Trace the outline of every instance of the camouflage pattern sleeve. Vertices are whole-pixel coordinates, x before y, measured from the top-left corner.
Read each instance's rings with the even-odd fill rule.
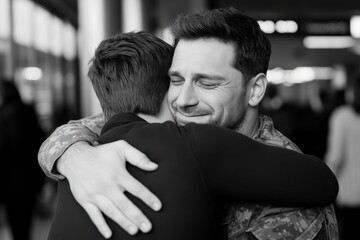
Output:
[[[227,239],[232,240],[315,240],[313,239],[339,240],[338,226],[334,209],[332,205],[322,208],[285,208],[277,206],[263,205],[254,203],[230,202],[225,209],[222,225],[227,233]],[[301,152],[299,148],[290,140],[274,128],[273,121],[267,116],[261,115],[258,129],[252,137],[255,140],[268,145],[277,146]]]
[[[73,120],[66,124],[59,127],[44,141],[39,150],[38,157],[38,161],[40,166],[46,175],[51,178],[55,180],[60,180],[65,177],[58,173],[54,167],[57,160],[66,150],[69,147],[73,144],[79,141],[85,141],[93,144],[97,139],[105,122],[103,113],[98,115],[78,120]]]

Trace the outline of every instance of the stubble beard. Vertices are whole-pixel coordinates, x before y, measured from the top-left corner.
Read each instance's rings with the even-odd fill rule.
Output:
[[[244,127],[245,121],[244,122],[247,113],[246,96],[246,91],[242,91],[240,100],[239,101],[239,111],[238,116],[237,116],[235,121],[226,126],[225,127],[235,131],[241,133],[241,131]]]

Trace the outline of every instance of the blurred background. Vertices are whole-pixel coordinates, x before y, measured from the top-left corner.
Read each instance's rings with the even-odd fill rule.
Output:
[[[58,126],[70,120],[99,113],[101,109],[86,74],[88,63],[95,49],[101,40],[116,33],[137,30],[147,30],[172,44],[172,39],[168,26],[179,13],[192,13],[204,9],[222,8],[233,6],[256,19],[263,31],[267,33],[272,45],[272,55],[268,72],[269,88],[261,107],[263,112],[272,117],[275,123],[275,127],[292,140],[305,152],[323,158],[327,147],[328,123],[329,117],[335,108],[345,103],[345,91],[352,77],[358,73],[360,68],[360,2],[352,0],[304,0],[300,1],[262,0],[72,0],[0,0],[0,75],[10,79],[16,84],[25,103],[33,105],[42,130],[48,135]],[[51,181],[47,180],[39,197],[40,203],[34,218],[32,237],[37,240],[46,239],[54,201],[54,192]],[[4,211],[0,204],[0,240],[12,240],[11,233],[7,227]]]

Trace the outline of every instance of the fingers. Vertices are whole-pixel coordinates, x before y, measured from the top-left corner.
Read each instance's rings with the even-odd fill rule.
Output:
[[[157,169],[158,165],[150,160],[147,156],[126,142],[126,141],[121,140],[114,143],[118,144],[117,145],[126,161],[135,166],[143,170],[152,171],[156,169]]]
[[[151,208],[156,211],[160,210],[162,205],[159,199],[142,184],[134,178],[126,171],[122,171],[123,172],[117,174],[118,184],[120,186],[124,189],[140,199]],[[120,159],[124,162],[126,161],[144,170],[155,170],[158,166],[158,165],[150,161],[147,156],[123,140],[120,140],[106,145],[110,148],[115,147]],[[123,170],[126,168],[121,168]]]
[[[135,234],[139,229],[143,232],[148,232],[153,227],[147,217],[127,198],[123,191],[126,191],[137,197],[154,210],[160,210],[161,206],[160,200],[143,185],[130,175],[125,168],[126,161],[144,170],[155,170],[157,165],[149,160],[145,155],[124,141],[119,141],[98,146],[90,151],[86,151],[87,154],[84,161],[79,164],[75,165],[76,173],[73,178],[68,178],[70,183],[71,189],[75,198],[84,208],[99,231],[105,238],[109,238],[112,234],[110,229],[106,222],[102,213],[111,219],[131,235]]]
[[[122,228],[130,234],[133,235],[137,233],[138,229],[145,233],[151,231],[152,225],[148,218],[141,212],[139,208],[134,205],[120,190],[120,193],[112,190],[112,193],[107,195],[97,195],[92,197],[92,202],[87,202],[82,205],[85,210],[88,214],[95,225],[100,232],[105,238],[109,238],[112,234],[110,229],[101,213],[102,212],[108,217],[118,224]]]
[[[107,239],[111,237],[112,233],[103,216],[100,211],[96,206],[91,203],[85,203],[83,206],[83,207],[89,216],[92,221],[95,225],[99,232]]]
[[[97,195],[94,200],[96,205],[99,207],[99,210],[115,222],[122,228],[126,231],[131,235],[133,235],[137,233],[138,229],[138,227],[124,215],[122,211],[118,211],[120,210],[113,204],[114,203],[104,196],[100,195]]]
[[[111,200],[115,205],[119,211],[138,227],[141,231],[145,233],[150,231],[152,227],[152,226],[149,220],[140,210],[140,209],[129,200],[126,195],[122,194],[117,194],[119,195],[114,196]]]
[[[126,172],[122,174],[121,179],[121,184],[124,189],[133,195],[140,199],[147,205],[155,211],[159,211],[161,209],[162,205],[161,201],[149,190],[142,184],[136,179]]]

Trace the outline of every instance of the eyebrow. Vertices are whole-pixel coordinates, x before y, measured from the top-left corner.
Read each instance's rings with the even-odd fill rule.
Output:
[[[169,70],[168,73],[169,76],[181,76],[181,74],[177,71],[175,71]]]
[[[225,77],[224,77],[220,75],[212,74],[198,73],[196,74],[192,77],[196,79],[200,78],[204,78],[212,80],[225,80]],[[169,76],[177,76],[182,77],[182,75],[177,71],[173,71],[169,70],[168,73]]]
[[[199,74],[195,74],[194,78],[197,79],[201,78],[205,78],[211,80],[225,80],[225,77],[221,76],[222,75],[211,74],[197,73]]]

